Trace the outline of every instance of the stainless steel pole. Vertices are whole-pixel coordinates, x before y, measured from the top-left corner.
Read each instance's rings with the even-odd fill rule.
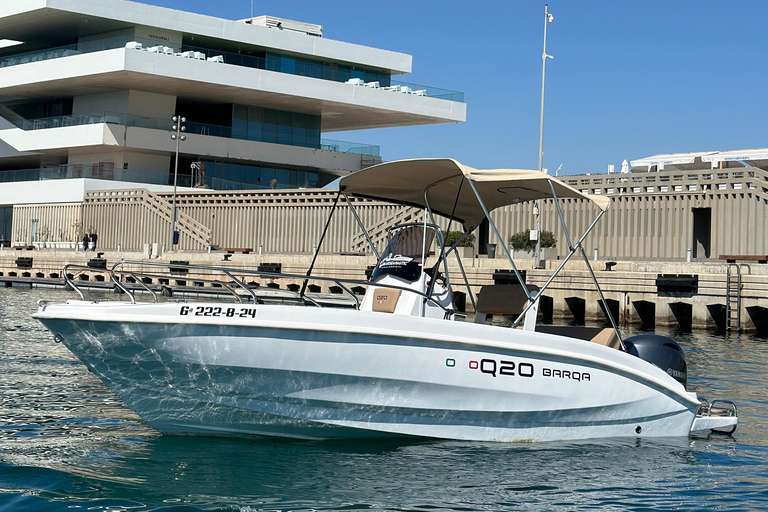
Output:
[[[541,100],[540,125],[539,151],[538,168],[539,172],[543,172],[543,140],[544,118],[545,79],[546,59],[552,57],[546,54],[547,30],[547,26],[553,19],[549,13],[547,4],[545,4],[545,13],[544,36],[542,59],[542,77]],[[534,254],[534,268],[538,268],[541,254],[541,209],[542,205],[540,200],[534,203],[536,218],[536,223],[537,239]]]
[[[175,161],[174,174],[173,193],[171,219],[171,229],[170,252],[174,250],[176,218],[176,207],[177,185],[178,166],[181,122],[176,122],[176,138]]]
[[[174,123],[172,128],[173,132],[171,138],[176,141],[174,174],[173,193],[171,220],[171,228],[169,252],[173,252],[175,239],[177,214],[176,208],[177,190],[178,163],[179,157],[179,146],[180,142],[186,140],[186,136],[182,134],[187,130],[184,124],[187,118],[176,115],[171,118]]]

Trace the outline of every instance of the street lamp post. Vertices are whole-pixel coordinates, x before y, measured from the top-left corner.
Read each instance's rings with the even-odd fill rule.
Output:
[[[554,18],[552,14],[548,13],[548,4],[545,5],[544,40],[542,58],[542,79],[541,102],[540,127],[539,150],[538,171],[543,173],[543,140],[544,118],[545,78],[546,60],[554,58],[546,53],[547,31],[547,25],[552,22]],[[536,225],[537,237],[534,255],[534,268],[539,266],[541,251],[541,206],[540,201],[536,201],[534,205],[534,211],[536,218]]]
[[[176,115],[172,117],[173,124],[171,138],[176,142],[175,155],[173,194],[171,228],[171,240],[170,251],[172,252],[178,243],[178,235],[176,231],[176,226],[177,210],[176,206],[177,184],[178,171],[179,149],[180,142],[186,140],[186,135],[182,134],[187,130],[185,124],[187,118]]]

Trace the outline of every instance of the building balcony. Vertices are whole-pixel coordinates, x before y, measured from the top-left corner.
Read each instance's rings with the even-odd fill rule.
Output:
[[[172,131],[173,122],[169,119],[154,118],[111,112],[94,113],[59,116],[25,120],[13,123],[24,131],[91,125],[102,123],[159,130]],[[380,146],[327,139],[321,139],[319,144],[307,140],[306,135],[292,135],[291,141],[271,140],[260,140],[256,142],[264,142],[311,148],[327,151],[349,153],[371,156],[380,156]],[[233,134],[233,127],[190,122],[186,122],[187,133],[215,137],[231,138],[245,140],[253,140]]]
[[[118,36],[42,50],[8,55],[0,58],[0,68],[8,67],[125,47],[133,50],[230,65],[263,70],[356,85],[362,85],[372,88],[406,93],[464,103],[464,93],[457,91],[393,80],[390,75],[382,72],[359,70],[340,64],[305,59],[276,54],[264,51],[262,55],[248,55],[189,45],[182,45],[180,51],[168,46],[155,46],[147,49],[137,42],[125,42],[125,36]]]
[[[1,90],[3,95],[20,97],[67,96],[75,97],[121,90],[135,90],[212,102],[259,106],[277,110],[310,112],[321,117],[323,132],[460,122],[466,121],[466,109],[462,93],[412,84],[396,84],[385,86],[360,79],[351,79],[346,83],[226,63],[208,57],[204,60],[173,54],[149,52],[123,48],[77,53],[82,50],[50,50],[33,54],[2,58],[6,65],[0,69]]]

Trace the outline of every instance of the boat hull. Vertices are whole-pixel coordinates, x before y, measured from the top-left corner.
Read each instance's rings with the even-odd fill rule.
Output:
[[[673,436],[689,434],[699,402],[663,371],[633,356],[585,341],[482,325],[354,311],[284,306],[180,305],[138,305],[71,301],[66,305],[44,306],[36,316],[83,362],[132,409],[159,432],[323,438],[383,436],[407,436],[490,441],[540,441],[630,436]],[[221,311],[218,317],[193,316],[198,307],[203,313]]]

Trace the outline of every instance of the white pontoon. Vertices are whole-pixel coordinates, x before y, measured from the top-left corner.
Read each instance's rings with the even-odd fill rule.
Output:
[[[592,272],[581,244],[610,204],[606,198],[586,196],[544,173],[518,170],[475,170],[448,159],[425,159],[384,163],[343,178],[334,208],[342,196],[364,197],[424,208],[424,221],[393,227],[387,248],[380,256],[372,243],[378,262],[369,282],[313,277],[314,259],[306,276],[174,264],[174,268],[222,276],[238,302],[137,303],[135,293],[142,274],[164,264],[122,261],[106,272],[129,301],[89,301],[68,277],[81,299],[59,304],[42,302],[35,316],[133,410],[160,432],[231,435],[246,434],[314,439],[389,435],[488,441],[542,441],[608,437],[687,436],[692,430],[733,430],[737,424],[736,407],[725,401],[706,402],[686,389],[687,375],[682,349],[670,338],[646,334],[622,340],[608,307],[604,308],[615,328],[590,339],[548,333],[536,325],[538,301],[557,273],[579,252]],[[516,294],[522,298],[512,328],[464,321],[456,311],[447,260],[458,244],[446,248],[435,214],[460,223],[467,234],[487,218],[517,277]],[[539,288],[526,284],[489,214],[496,207],[545,198],[592,201],[600,208],[597,217],[580,239],[573,242],[559,213],[570,250],[553,276]],[[304,286],[293,294],[297,304],[271,303],[246,282],[255,275],[300,279]],[[347,291],[362,284],[367,288],[361,301],[354,297],[351,308],[323,307],[323,301],[307,291],[308,283],[331,280]],[[438,241],[437,264],[426,267],[433,236]]]

